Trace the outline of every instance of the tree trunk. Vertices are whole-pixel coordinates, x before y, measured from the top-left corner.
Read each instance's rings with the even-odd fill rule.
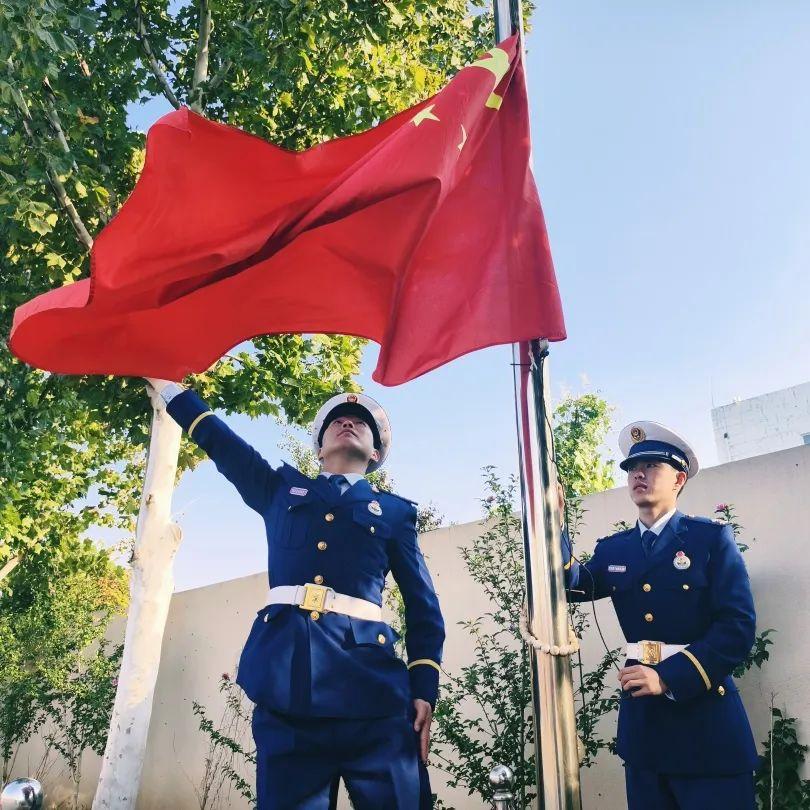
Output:
[[[154,411],[145,480],[137,526],[135,546],[131,563],[130,602],[121,670],[99,782],[92,810],[123,810],[135,808],[142,771],[166,619],[173,590],[173,561],[181,539],[180,527],[171,523],[171,500],[174,487],[181,430],[161,405]]]
[[[19,563],[20,561],[19,557],[15,556],[8,560],[4,566],[0,570],[0,582],[9,574],[10,574]]]
[[[72,774],[74,783],[73,804],[73,810],[79,810],[80,785],[81,779],[81,765],[82,751],[80,751],[78,755],[78,762]]]

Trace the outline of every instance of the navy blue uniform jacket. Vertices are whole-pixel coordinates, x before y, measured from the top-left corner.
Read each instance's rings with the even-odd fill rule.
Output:
[[[397,634],[387,623],[357,619],[336,613],[324,613],[316,619],[295,605],[271,605],[259,610],[242,653],[236,680],[250,699],[268,709],[292,715],[355,718],[390,716],[407,712],[414,697],[436,704],[440,662],[445,632],[439,604],[417,540],[415,504],[386,492],[375,492],[364,478],[341,496],[324,476],[313,480],[287,464],[275,469],[215,416],[192,390],[174,397],[166,409],[215,463],[218,470],[234,484],[244,501],[264,518],[268,547],[268,572],[271,586],[302,585],[322,576],[324,585],[342,593],[381,605],[385,578],[390,569],[402,593],[405,606],[406,642],[410,670],[394,651]],[[381,506],[379,516],[368,509],[373,500]]]
[[[674,701],[663,695],[635,698],[623,691],[618,720],[618,754],[630,765],[669,774],[720,775],[752,771],[759,762],[747,717],[731,672],[747,657],[755,639],[755,613],[748,575],[730,526],[676,512],[658,537],[648,558],[644,556],[638,526],[598,541],[592,558],[585,565],[570,561],[569,598],[576,602],[611,597],[627,642],[650,640],[688,647],[654,667],[671,690]],[[692,564],[683,571],[672,564],[678,550],[684,552]],[[564,560],[571,556],[564,541]]]

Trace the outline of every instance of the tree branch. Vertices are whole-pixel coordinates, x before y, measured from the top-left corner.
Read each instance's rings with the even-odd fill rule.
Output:
[[[226,60],[208,84],[209,91],[212,91],[220,85],[233,65],[232,60]]]
[[[72,225],[79,240],[89,252],[93,246],[93,239],[89,233],[72,201],[68,195],[63,184],[55,171],[48,162],[47,169],[47,174],[57,200],[63,209]]]
[[[49,157],[45,154],[46,172],[53,191],[59,204],[68,217],[78,239],[88,251],[93,247],[93,239],[89,233],[58,175],[52,166]],[[22,117],[24,129],[32,146],[36,144],[36,140],[32,126],[32,119],[30,111],[21,94],[17,91],[13,96]]]
[[[203,103],[203,86],[208,78],[209,45],[212,26],[212,21],[209,0],[200,0],[198,37],[196,53],[196,59],[190,96],[191,101],[190,108],[197,113],[202,113]]]
[[[163,94],[176,110],[182,106],[172,89],[167,77],[152,49],[148,39],[143,13],[139,2],[135,2],[136,14],[136,26],[137,34],[151,70],[161,87]]]
[[[19,563],[21,558],[14,556],[8,560],[4,566],[0,570],[0,582],[9,574],[10,574]]]
[[[73,155],[63,130],[58,112],[51,98],[47,98],[45,102],[46,112],[49,121],[55,133],[57,139],[63,151],[71,160],[72,167],[75,174],[78,175],[78,166]]]

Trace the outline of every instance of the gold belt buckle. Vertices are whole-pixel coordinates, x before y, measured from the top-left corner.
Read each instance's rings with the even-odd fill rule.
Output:
[[[300,606],[304,611],[313,611],[324,612],[326,597],[329,589],[323,585],[318,585],[311,583],[304,584],[305,593],[303,601]]]
[[[662,643],[657,641],[645,641],[639,642],[641,654],[641,663],[647,665],[655,665],[660,663],[662,659]]]

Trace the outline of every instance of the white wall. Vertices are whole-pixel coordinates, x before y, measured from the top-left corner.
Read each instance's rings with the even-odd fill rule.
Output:
[[[741,689],[759,742],[767,737],[769,695],[800,720],[800,733],[810,742],[810,592],[810,509],[810,446],[797,448],[705,470],[685,489],[681,506],[686,513],[712,515],[717,502],[733,502],[744,528],[743,538],[753,546],[746,556],[756,598],[760,629],[771,627],[778,629],[771,660],[763,669],[746,676]],[[199,730],[191,705],[194,699],[206,705],[215,720],[223,710],[218,680],[223,672],[232,673],[255,611],[262,605],[265,588],[264,573],[175,594],[169,616],[138,810],[198,808],[193,785],[199,785],[206,753],[206,739]],[[487,606],[478,587],[467,576],[457,549],[481,531],[476,522],[437,530],[421,538],[444,611],[448,632],[444,666],[452,672],[471,659],[472,643],[456,622],[485,613]],[[591,550],[595,538],[609,533],[616,520],[634,520],[634,510],[623,487],[586,498],[586,522],[579,550]],[[617,760],[604,754],[596,766],[583,772],[584,807],[610,810],[624,807],[622,768]],[[597,603],[598,618],[611,648],[623,641],[609,601]],[[483,806],[460,791],[448,791],[439,773],[432,778],[442,797],[458,810]],[[84,793],[89,799],[98,773],[98,758],[86,757]],[[601,657],[601,644],[593,633],[584,644],[586,665]],[[25,750],[19,761],[19,776],[36,759],[36,743]],[[241,810],[247,805],[235,799],[220,806]],[[49,794],[57,797],[62,789],[52,779]],[[615,719],[610,719],[608,731],[613,734]]]
[[[716,445],[720,462],[725,463],[803,445],[803,434],[810,434],[810,382],[800,385],[748,399],[737,401],[711,410]]]

